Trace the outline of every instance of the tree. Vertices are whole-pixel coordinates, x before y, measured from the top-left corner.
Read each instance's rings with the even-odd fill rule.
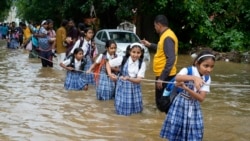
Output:
[[[3,21],[8,15],[8,13],[10,9],[12,2],[12,0],[1,0],[0,3],[0,10],[1,8],[0,17],[0,21]]]
[[[178,37],[180,42],[180,49],[186,50],[198,46],[207,46],[219,51],[223,51],[240,50],[240,51],[249,50],[250,40],[249,41],[250,36],[248,23],[250,22],[250,1],[242,0],[234,1],[236,0],[156,0],[83,0],[23,0],[19,0],[14,2],[17,6],[19,16],[27,20],[33,20],[40,21],[49,18],[53,19],[56,23],[58,25],[63,18],[72,18],[77,22],[75,23],[82,22],[87,18],[92,19],[97,17],[92,17],[90,11],[93,5],[94,6],[96,15],[100,20],[100,28],[115,28],[120,22],[127,21],[135,23],[137,27],[137,33],[141,38],[145,38],[156,43],[159,37],[154,31],[153,22],[155,15],[162,14],[166,15],[169,20],[169,26],[174,30]]]

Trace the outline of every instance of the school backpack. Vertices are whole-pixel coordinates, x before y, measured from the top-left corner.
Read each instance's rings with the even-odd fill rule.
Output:
[[[94,79],[96,83],[96,85],[98,85],[100,73],[103,65],[105,65],[105,64],[107,61],[107,53],[106,50],[103,54],[102,52],[102,57],[100,63],[96,64],[94,68],[93,67]],[[118,57],[117,56],[117,54],[115,54],[114,58]]]
[[[75,68],[75,59],[74,54],[72,54],[68,55],[65,59],[65,60],[70,59],[70,64],[68,66]],[[85,57],[81,60],[80,70],[83,70],[85,65],[87,64],[87,61]],[[80,40],[79,48],[83,45],[83,41],[85,40]]]
[[[64,60],[66,60],[70,58],[73,58],[74,55],[71,53],[67,56],[66,57]],[[78,48],[82,48],[81,47],[83,44],[84,40],[80,39],[80,43],[78,47]]]
[[[80,69],[81,71],[85,69],[84,68],[87,63],[86,59],[84,57],[81,61]],[[70,58],[70,64],[66,67],[70,67],[75,68],[75,58],[73,57]]]
[[[183,91],[184,90],[180,88],[175,86],[175,77],[171,79],[164,89],[163,93],[160,99],[159,100],[159,104],[158,109],[162,112],[163,112],[167,113],[172,103],[177,95]],[[188,74],[186,75],[192,75],[192,66],[188,67],[187,66]],[[205,75],[205,82],[209,79],[209,75]],[[187,83],[186,81],[185,83]]]

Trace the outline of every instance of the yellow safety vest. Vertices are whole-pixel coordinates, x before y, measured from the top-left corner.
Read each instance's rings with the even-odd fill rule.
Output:
[[[160,76],[167,62],[167,59],[164,53],[164,48],[163,50],[164,44],[164,42],[167,37],[169,37],[174,41],[175,49],[175,56],[176,58],[173,66],[169,74],[169,76],[176,75],[177,71],[176,65],[177,61],[178,51],[178,40],[175,34],[171,29],[167,29],[160,37],[160,39],[157,45],[157,50],[155,55],[154,56],[153,66],[153,70],[155,74],[155,76]]]

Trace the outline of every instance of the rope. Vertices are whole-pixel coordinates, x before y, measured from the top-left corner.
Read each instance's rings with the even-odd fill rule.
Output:
[[[229,86],[234,87],[249,88],[250,88],[250,85],[236,84],[203,84],[206,85],[218,87],[227,87]],[[176,82],[165,81],[161,81],[149,79],[142,78],[141,80],[143,81],[150,82],[155,82],[153,83],[160,82],[170,84],[172,83],[173,84]],[[57,64],[57,63],[54,62],[48,59],[41,56],[37,55],[32,52],[30,52],[34,55],[42,59],[49,61],[49,62]],[[90,73],[87,74],[91,74],[100,75],[104,75],[106,74],[102,74],[90,72]],[[78,70],[73,70],[76,71],[84,73],[88,73],[86,71]],[[108,76],[107,74],[106,76]]]

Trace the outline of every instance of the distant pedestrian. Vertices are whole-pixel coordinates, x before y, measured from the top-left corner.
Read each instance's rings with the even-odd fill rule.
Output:
[[[4,23],[2,29],[2,39],[6,39],[8,32],[8,27],[6,23]]]
[[[22,47],[24,38],[23,35],[23,33],[24,35],[22,26],[24,23],[23,22],[19,22],[19,26],[17,27],[16,28],[18,32],[19,38],[19,46]]]
[[[48,43],[54,39],[51,40],[51,37],[49,36],[48,27],[48,22],[45,20],[43,20],[40,27],[38,31],[38,36],[37,34],[38,39],[39,53],[39,57],[41,58],[41,62],[43,67],[53,67],[53,66],[52,57],[53,59],[52,49],[51,45]]]
[[[17,49],[19,46],[19,34],[17,30],[18,29],[11,28],[8,33],[7,40],[7,48],[13,49]]]
[[[72,53],[71,51],[73,47],[78,39],[78,31],[75,25],[75,23],[73,19],[70,19],[68,22],[67,27],[66,25],[66,30],[67,36],[66,34],[67,42],[65,42],[65,46],[67,47],[66,55],[67,57],[70,53],[70,51],[72,54],[73,50]]]
[[[60,64],[66,57],[66,52],[67,48],[65,44],[66,41],[67,43],[66,38],[67,33],[66,31],[66,27],[68,23],[68,21],[64,19],[63,21],[62,19],[61,25],[56,31],[56,51],[58,59],[58,64]]]

